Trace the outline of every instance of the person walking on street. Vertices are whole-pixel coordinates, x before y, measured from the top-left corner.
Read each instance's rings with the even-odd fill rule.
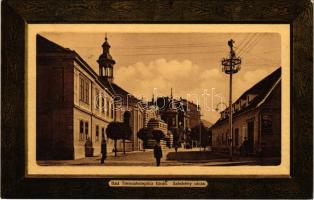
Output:
[[[248,156],[248,141],[246,136],[244,139],[243,145],[245,156]]]
[[[101,159],[101,164],[103,164],[105,159],[106,159],[107,149],[106,141],[107,140],[103,139],[101,145],[101,152],[102,156]]]
[[[162,157],[162,150],[160,145],[160,141],[158,139],[157,142],[154,148],[154,156],[156,160],[156,165],[159,166],[160,166],[160,160]]]

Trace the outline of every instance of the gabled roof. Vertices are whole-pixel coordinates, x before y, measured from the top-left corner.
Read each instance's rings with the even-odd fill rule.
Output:
[[[247,111],[252,110],[258,107],[267,99],[269,95],[277,85],[281,83],[280,81],[281,79],[281,67],[280,67],[253,86],[241,95],[232,105],[233,105],[238,102],[239,102],[240,99],[246,99],[246,95],[252,94],[257,95],[253,100],[249,102],[248,106],[245,107],[234,113],[233,116],[235,117]],[[214,127],[220,124],[229,119],[229,117],[222,119],[221,118],[217,120],[217,122],[211,127]],[[223,111],[228,111],[230,107],[228,107]]]
[[[133,95],[116,84],[103,79],[100,79],[101,81],[106,87],[111,92],[115,95],[121,97],[123,100],[123,104],[126,105],[134,105],[141,101],[138,99]]]
[[[73,56],[73,59],[76,59],[82,66],[84,68],[95,78],[97,78],[97,74],[79,54],[73,50],[69,49],[70,48],[65,48],[60,45],[56,43],[51,41],[44,37],[39,34],[37,34],[37,42],[36,46],[37,50],[37,55],[50,54],[57,53],[68,54],[69,56]]]
[[[73,53],[74,51],[67,48],[65,48],[51,41],[44,37],[39,34],[37,34],[36,37],[37,43],[36,45],[37,53],[54,53],[58,52],[63,53]]]
[[[68,54],[68,55],[73,57],[73,59],[77,61],[84,70],[88,73],[104,88],[106,88],[106,84],[105,86],[99,79],[99,77],[98,75],[80,55],[75,51],[68,48],[65,48],[60,45],[56,43],[51,41],[44,37],[39,34],[37,34],[37,42],[36,46],[37,50],[37,55],[60,53],[65,54],[65,55]],[[109,90],[108,92],[111,95],[115,94]]]

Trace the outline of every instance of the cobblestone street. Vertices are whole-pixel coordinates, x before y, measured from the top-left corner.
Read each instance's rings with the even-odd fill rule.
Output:
[[[156,164],[153,154],[152,150],[147,150],[144,152],[142,151],[128,152],[124,155],[121,151],[118,154],[116,158],[113,153],[108,154],[104,164],[100,164],[100,156],[94,157],[88,157],[80,159],[74,160],[56,160],[38,161],[38,165],[49,166],[96,166],[100,165],[107,166],[155,166]],[[163,157],[161,161],[161,166],[223,166],[246,165],[257,165],[259,164],[254,157],[237,158],[232,161],[225,157],[218,158],[214,156],[212,159],[196,160],[198,159],[192,160],[193,159],[185,160],[166,160],[167,154],[170,153],[174,153],[173,149],[170,150],[168,149],[163,151]],[[182,150],[178,153],[185,152],[198,152],[200,149],[193,149],[191,150]],[[207,152],[210,154],[212,152]]]

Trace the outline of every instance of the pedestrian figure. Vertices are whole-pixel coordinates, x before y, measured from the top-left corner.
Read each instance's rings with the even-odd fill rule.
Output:
[[[248,155],[248,141],[246,137],[245,136],[243,143],[243,149],[246,156]]]
[[[154,148],[154,156],[156,160],[156,165],[159,166],[160,164],[160,160],[162,157],[162,150],[160,145],[160,141],[158,139],[157,142]]]
[[[101,152],[102,156],[101,159],[101,164],[103,164],[105,159],[106,159],[107,149],[106,141],[107,140],[103,139],[101,145]]]

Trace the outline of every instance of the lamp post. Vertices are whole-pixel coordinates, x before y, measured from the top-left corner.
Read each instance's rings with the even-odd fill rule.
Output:
[[[215,110],[216,110],[217,113],[220,109],[219,108],[220,105],[226,106],[224,107],[227,108],[227,105],[223,102],[219,102],[216,106]]]
[[[233,49],[234,39],[233,41],[232,39],[228,41],[228,45],[230,48],[230,53],[228,58],[223,58],[221,62],[222,64],[222,70],[227,74],[229,74],[229,129],[230,153],[230,159],[232,162],[233,152],[233,137],[232,118],[232,75],[236,73],[240,70],[241,58],[237,57],[234,50]]]

